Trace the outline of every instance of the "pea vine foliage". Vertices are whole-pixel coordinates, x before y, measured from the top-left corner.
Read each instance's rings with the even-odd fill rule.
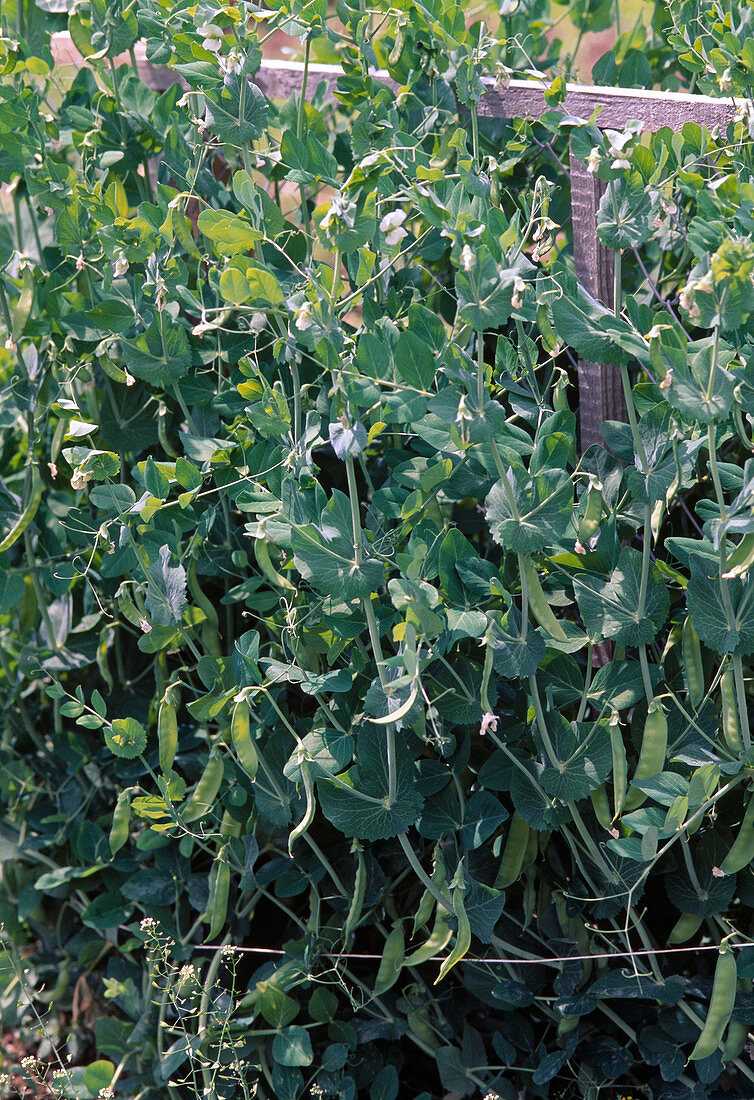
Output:
[[[751,939],[751,738],[747,708],[754,648],[752,461],[754,314],[749,8],[663,8],[649,36],[632,29],[598,65],[602,80],[677,83],[679,71],[709,94],[734,92],[743,105],[728,133],[603,131],[560,110],[569,62],[545,35],[549,4],[505,4],[498,37],[448,1],[365,6],[284,3],[273,9],[88,1],[73,8],[67,26],[88,64],[62,84],[35,7],[3,8],[1,307],[2,311],[0,661],[4,702],[1,912],[9,954],[22,947],[31,985],[22,1020],[89,988],[104,1008],[59,1034],[78,1068],[63,1066],[54,1087],[84,1100],[104,1086],[123,1096],[337,1095],[343,1098],[488,1094],[592,1096],[607,1081],[661,1096],[714,1096],[720,1082],[743,1096],[754,1079],[743,1048],[754,1013],[754,961],[735,944]],[[614,307],[591,300],[572,275],[567,143],[608,186],[599,211],[599,237],[616,254]],[[619,369],[631,423],[604,425],[607,448],[578,453],[574,356]],[[547,72],[550,109],[538,125],[479,118],[484,81]],[[310,97],[270,102],[256,84],[264,37],[276,30],[301,40]],[[651,950],[705,938],[723,950],[706,975]],[[169,66],[181,81],[159,94],[143,83],[132,50],[141,39],[153,64]],[[312,57],[342,64],[336,105],[308,72]],[[284,955],[231,963],[218,944],[278,948]],[[15,1019],[18,989],[4,970],[3,1019]],[[484,955],[539,964],[480,963]]]

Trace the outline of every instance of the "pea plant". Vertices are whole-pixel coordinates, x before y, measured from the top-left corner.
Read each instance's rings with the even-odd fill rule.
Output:
[[[451,0],[217,5],[81,0],[48,23],[30,2],[2,6],[0,291],[0,686],[2,690],[1,1019],[38,1044],[25,1072],[61,1097],[394,1099],[754,1095],[747,1029],[754,1023],[752,743],[749,713],[754,647],[754,279],[750,7],[676,4],[623,34],[593,69],[595,80],[735,95],[740,109],[724,135],[688,123],[680,134],[606,131],[564,112],[565,79],[574,73],[542,0],[502,4],[498,31]],[[574,277],[567,160],[569,148],[604,184],[598,235],[615,256],[613,303],[594,301]],[[624,387],[629,422],[603,424],[604,446],[579,446],[576,358],[612,366]],[[488,86],[522,75],[545,78],[549,109],[538,123],[487,119],[478,106]],[[286,100],[266,97],[257,78],[266,40],[282,33],[301,46],[300,85]],[[48,32],[64,22],[85,62],[69,79],[56,64]],[[612,3],[564,8],[581,35],[611,25]],[[311,69],[316,59],[342,66],[334,100]],[[156,92],[136,56],[171,74]]]

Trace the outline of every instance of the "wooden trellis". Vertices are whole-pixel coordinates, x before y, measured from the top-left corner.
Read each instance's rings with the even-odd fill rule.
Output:
[[[734,119],[735,102],[698,95],[569,84],[561,109],[574,118],[593,119],[600,129],[623,129],[631,121],[640,121],[645,131],[654,132],[666,126],[677,132],[689,121],[709,129],[724,128]],[[572,150],[569,164],[575,269],[580,282],[593,297],[609,305],[613,291],[613,253],[602,246],[597,234],[597,209],[606,184],[588,172],[586,164],[575,157]],[[582,449],[602,441],[600,427],[605,420],[625,420],[627,415],[618,371],[613,367],[578,360],[580,441]],[[477,108],[481,117],[536,120],[553,108],[545,101],[545,82],[513,80],[504,88],[498,88],[490,79]],[[264,60],[255,80],[270,99],[280,99],[301,91],[305,67],[302,62]],[[324,81],[327,96],[333,97],[342,73],[341,66],[309,63],[306,96],[311,98]],[[149,65],[141,53],[139,63],[145,83],[160,90],[181,79],[176,73]],[[54,35],[53,50],[62,63],[80,65],[81,60],[68,35]],[[397,87],[385,72],[374,76],[392,87]]]
[[[654,132],[664,127],[678,131],[689,121],[710,129],[723,128],[734,118],[735,104],[728,100],[696,95],[575,85],[567,85],[567,95],[560,108],[570,116],[590,119],[599,110],[595,123],[601,129],[623,129],[630,121],[639,120],[646,131]],[[585,289],[599,301],[610,304],[613,292],[613,253],[602,245],[597,234],[597,209],[606,184],[587,171],[587,166],[571,153],[570,164],[572,223],[576,274]],[[625,420],[627,415],[619,373],[616,368],[578,360],[580,441],[582,450],[594,443],[604,443],[599,429],[605,420]],[[545,100],[546,83],[514,80],[500,90],[490,80],[478,106],[480,117],[536,120],[553,108]],[[270,99],[300,91],[304,67],[302,63],[266,61],[257,77],[259,85]],[[342,71],[338,65],[309,65],[306,95],[311,95],[324,80],[329,95],[333,95]],[[392,83],[386,73],[378,75],[388,83]]]

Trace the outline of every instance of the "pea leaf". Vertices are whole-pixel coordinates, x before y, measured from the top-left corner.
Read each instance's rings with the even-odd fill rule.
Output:
[[[631,548],[623,548],[620,553],[618,565],[608,580],[588,575],[576,578],[574,582],[574,590],[581,615],[586,628],[594,642],[612,638],[617,644],[631,646],[651,643],[657,632],[664,624],[669,608],[669,597],[662,575],[656,565],[651,565],[649,570],[644,613],[639,617],[639,595],[641,584],[642,554]]]
[[[397,738],[395,748],[396,786],[395,799],[390,806],[387,801],[389,793],[388,763],[385,731],[368,725],[359,735],[357,753],[358,764],[339,778],[350,786],[377,801],[367,801],[329,780],[320,776],[317,783],[320,805],[325,815],[334,827],[349,837],[371,841],[393,837],[404,831],[415,822],[421,810],[423,800],[415,785],[413,757],[402,737]]]
[[[164,344],[159,326],[155,321],[143,334],[133,341],[121,340],[125,362],[131,374],[157,387],[166,388],[186,375],[191,364],[191,352],[185,330],[179,325],[173,324],[166,326]]]
[[[168,626],[181,623],[187,604],[186,591],[186,573],[182,565],[170,566],[170,549],[166,544],[160,547],[158,560],[147,569],[147,584],[146,607],[154,624]]]
[[[349,498],[335,489],[321,514],[319,524],[308,524],[292,529],[291,542],[297,569],[319,592],[347,601],[367,597],[384,583],[384,568],[380,562],[368,556],[368,546],[363,547],[364,555],[359,565],[355,560]]]
[[[548,762],[541,774],[541,784],[546,793],[567,803],[582,800],[601,785],[610,773],[612,762],[609,729],[602,723],[580,725],[577,733],[570,722],[557,711],[550,711],[546,716],[550,740],[558,760],[558,765]]]
[[[584,359],[588,361],[618,366],[631,363],[635,357],[648,364],[648,350],[646,344],[622,318],[618,317],[589,295],[578,283],[573,274],[562,268],[557,271],[557,284],[553,284],[554,292],[551,301],[554,328],[558,335]]]
[[[517,464],[511,466],[507,472],[508,490],[503,484],[502,479],[495,483],[486,498],[487,520],[492,536],[499,545],[514,551],[527,553],[540,550],[561,540],[571,519],[573,488],[567,473],[560,469],[544,470],[533,477]]]
[[[105,727],[104,733],[106,742],[111,751],[117,756],[126,759],[132,759],[140,755],[146,747],[147,741],[147,734],[145,728],[137,721],[131,717],[123,719],[114,719],[111,727]]]
[[[207,123],[222,141],[241,146],[259,138],[268,125],[269,119],[269,112],[266,99],[259,87],[248,78],[246,74],[234,74],[226,79],[222,90],[205,92]]]
[[[733,624],[729,626],[720,580],[712,571],[714,567],[705,559],[695,555],[691,559],[691,576],[687,588],[687,606],[701,640],[710,648],[721,654],[729,653],[738,656],[747,656],[754,653],[754,583],[750,580],[731,579],[726,582],[733,613]]]
[[[546,654],[546,645],[541,636],[531,624],[527,624],[526,636],[523,635],[521,615],[517,607],[513,604],[507,612],[491,612],[488,617],[487,643],[493,647],[493,666],[496,672],[508,679],[524,678],[533,674]]]
[[[611,180],[600,202],[597,217],[597,229],[600,240],[608,249],[619,250],[634,248],[648,240],[652,233],[655,204],[641,174],[636,171],[631,171],[617,179]]]

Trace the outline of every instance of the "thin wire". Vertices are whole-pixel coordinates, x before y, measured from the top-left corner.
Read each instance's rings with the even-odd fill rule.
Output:
[[[497,957],[464,957],[458,963],[529,965],[606,959],[633,958],[641,956],[651,956],[719,950],[718,944],[685,947],[675,947],[660,949],[642,949],[630,952],[613,952],[583,955],[572,955],[561,957],[548,957],[528,959]],[[248,953],[270,955],[286,955],[285,950],[260,947],[241,947],[230,945],[197,945],[195,950],[215,951],[222,950],[231,953]],[[383,955],[368,953],[341,953],[327,952],[324,957],[338,959],[381,960]],[[754,940],[736,944],[730,944],[729,947],[739,949],[754,947]],[[445,956],[433,956],[425,962],[445,962]]]

